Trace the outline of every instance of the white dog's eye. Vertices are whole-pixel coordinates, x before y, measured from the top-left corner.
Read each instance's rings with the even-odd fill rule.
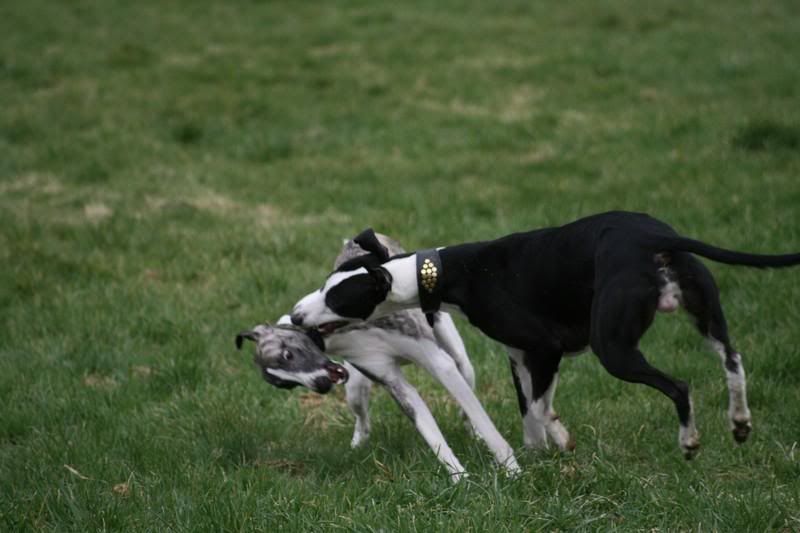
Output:
[[[285,360],[290,360],[293,358],[293,354],[287,350],[285,351],[284,351],[282,355]]]

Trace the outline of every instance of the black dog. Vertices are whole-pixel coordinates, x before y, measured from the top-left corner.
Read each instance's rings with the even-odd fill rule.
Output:
[[[675,403],[680,424],[679,443],[685,455],[690,458],[699,446],[687,383],[672,378],[648,364],[637,345],[652,322],[656,311],[672,311],[683,305],[722,360],[729,391],[729,416],[734,438],[743,443],[752,429],[747,403],[745,375],[740,356],[730,342],[716,284],[710,272],[692,253],[723,263],[756,267],[783,267],[800,264],[800,254],[756,255],[722,249],[678,235],[670,226],[645,214],[612,212],[586,217],[564,226],[513,234],[493,241],[470,243],[390,257],[368,229],[355,240],[372,254],[343,264],[328,277],[323,287],[299,301],[291,317],[294,323],[309,326],[374,318],[399,309],[420,306],[432,318],[441,304],[461,310],[473,325],[507,346],[524,425],[525,445],[545,445],[547,434],[563,450],[574,445],[551,406],[561,358],[590,346],[605,368],[613,375],[625,381],[645,384],[660,390]]]

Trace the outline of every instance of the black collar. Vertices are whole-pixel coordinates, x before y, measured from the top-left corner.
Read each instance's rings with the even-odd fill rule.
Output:
[[[440,256],[436,249],[427,249],[416,252],[416,265],[418,292],[421,310],[425,313],[428,323],[433,327],[435,313],[439,311],[441,303],[443,270]]]

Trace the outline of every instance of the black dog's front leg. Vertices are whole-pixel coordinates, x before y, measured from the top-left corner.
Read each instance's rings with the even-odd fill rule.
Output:
[[[490,337],[506,345],[511,363],[512,375],[517,392],[523,424],[525,446],[533,448],[546,446],[546,436],[550,437],[561,450],[571,450],[576,446],[551,405],[558,379],[558,366],[564,351],[560,341],[542,319],[520,305],[501,289],[486,290],[482,293],[491,295],[484,301],[476,302],[473,308],[465,310],[470,322]]]
[[[575,443],[553,408],[553,400],[558,380],[558,368],[562,353],[550,354],[540,352],[527,352],[513,348],[507,347],[515,386],[518,397],[520,413],[522,417],[524,441],[526,448],[539,448],[547,446],[547,435],[561,451],[574,449]]]

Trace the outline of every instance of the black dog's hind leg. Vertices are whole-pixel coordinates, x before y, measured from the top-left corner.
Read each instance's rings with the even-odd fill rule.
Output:
[[[552,407],[554,395],[558,380],[558,368],[561,358],[561,353],[544,354],[527,352],[513,348],[507,347],[514,383],[517,393],[523,424],[524,445],[529,448],[543,448],[547,446],[546,436],[549,436],[560,450],[572,450],[575,446],[574,442]]]
[[[751,416],[746,397],[746,378],[740,355],[733,347],[730,341],[726,322],[719,299],[719,291],[709,270],[695,258],[689,256],[686,263],[685,271],[679,279],[684,307],[693,316],[697,328],[708,341],[710,346],[720,358],[726,376],[729,395],[729,405],[728,414],[734,439],[740,443],[746,441],[752,428]]]
[[[677,380],[650,365],[638,347],[639,340],[652,323],[659,297],[658,287],[653,280],[638,272],[620,272],[610,282],[603,285],[596,293],[592,308],[591,347],[609,373],[618,378],[628,382],[645,384],[659,390],[673,401],[679,418],[679,444],[686,458],[691,458],[699,447],[699,438],[694,423],[689,388],[685,382]]]

